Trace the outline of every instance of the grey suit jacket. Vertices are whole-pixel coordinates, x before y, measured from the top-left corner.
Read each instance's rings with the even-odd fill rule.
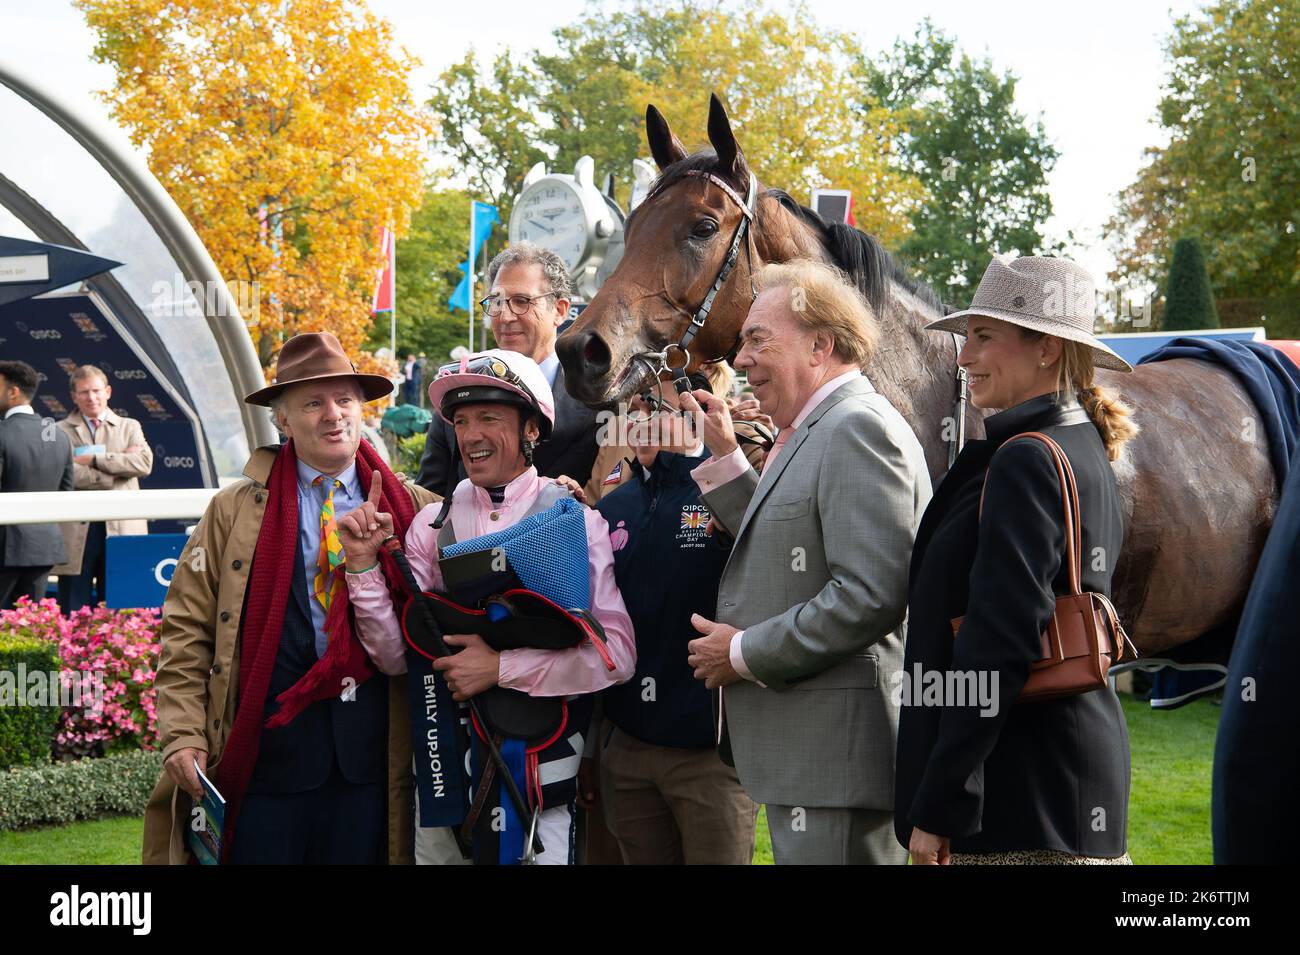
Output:
[[[74,486],[72,448],[65,434],[54,425],[33,414],[18,413],[0,422],[0,492],[71,491]],[[0,525],[0,567],[50,567],[66,559],[64,542],[57,523]]]
[[[745,631],[740,648],[746,665],[766,687],[747,681],[727,687],[723,696],[726,729],[741,783],[756,802],[795,806],[891,809],[894,791],[894,756],[898,719],[891,676],[902,667],[909,561],[916,530],[932,491],[923,452],[912,430],[893,406],[863,376],[842,384],[804,420],[761,478],[752,470],[702,496],[719,523],[734,532],[735,542],[719,588],[717,619]]]

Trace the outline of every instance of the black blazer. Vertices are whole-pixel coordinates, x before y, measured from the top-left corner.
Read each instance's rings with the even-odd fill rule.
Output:
[[[36,414],[18,413],[0,422],[0,492],[73,491],[74,475],[71,444],[67,436],[51,422],[47,427]],[[51,567],[66,561],[63,538],[57,523],[0,525],[0,567]]]
[[[556,421],[551,437],[537,446],[534,452],[534,463],[540,475],[548,477],[567,475],[583,486],[588,482],[597,451],[596,435],[597,431],[596,412],[570,396],[565,386],[565,372],[562,365],[557,372],[553,390],[556,410]],[[417,484],[439,495],[447,495],[448,470],[451,463],[451,448],[454,441],[454,428],[442,419],[437,409],[433,409],[434,417],[427,432],[425,449],[421,460]],[[459,482],[467,476],[458,455],[455,463]]]
[[[1109,688],[1050,702],[1015,704],[1058,596],[1069,592],[1060,486],[1049,452],[1038,442],[1020,441],[998,450],[1011,436],[1028,431],[1044,431],[1063,448],[1075,472],[1081,505],[1083,590],[1108,594],[1123,537],[1122,514],[1115,480],[1098,431],[1078,404],[1058,405],[1058,396],[1046,394],[986,419],[986,440],[969,442],[936,490],[919,527],[910,569],[909,624],[903,677],[914,688],[927,671],[974,671],[991,688],[996,675],[996,715],[982,716],[979,705],[927,705],[919,693],[901,707],[896,776],[895,826],[898,842],[907,847],[913,827],[950,838],[953,853],[1053,849],[1084,856],[1117,857],[1126,851],[1129,757],[1126,724],[1117,697]],[[964,614],[966,619],[954,640],[950,620]]]

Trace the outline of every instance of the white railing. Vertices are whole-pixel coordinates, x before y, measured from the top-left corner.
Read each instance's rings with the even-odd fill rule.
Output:
[[[219,491],[215,488],[116,490],[57,492],[7,492],[0,495],[0,525],[136,519],[196,519],[201,517],[213,496]]]

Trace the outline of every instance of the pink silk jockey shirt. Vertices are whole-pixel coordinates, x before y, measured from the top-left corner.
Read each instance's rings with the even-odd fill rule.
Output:
[[[598,511],[588,508],[585,512],[590,574],[590,612],[604,629],[606,646],[616,666],[612,672],[590,641],[566,650],[513,649],[500,654],[499,685],[539,696],[556,696],[594,692],[629,679],[635,671],[635,643],[633,628],[615,579],[608,525]],[[381,567],[376,566],[360,574],[345,574],[361,642],[380,671],[391,676],[406,672],[405,643]],[[543,487],[553,482],[531,467],[506,486],[504,502],[494,507],[487,492],[464,479],[455,489],[449,518],[459,542],[507,528],[522,518]],[[425,506],[412,521],[403,544],[413,572],[423,590],[441,590],[442,579],[437,560],[437,532],[430,526],[441,507],[441,502]]]

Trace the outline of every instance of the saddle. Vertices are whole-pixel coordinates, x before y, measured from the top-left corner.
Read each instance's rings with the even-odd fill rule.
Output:
[[[605,644],[603,630],[585,607],[588,587],[585,527],[579,506],[562,487],[546,487],[518,524],[490,536],[458,543],[450,520],[443,524],[438,536],[439,563],[447,593],[410,594],[400,616],[404,637],[415,652],[435,660],[441,634],[475,633],[496,651],[523,649],[564,650],[589,640],[611,670],[616,667]],[[567,725],[568,709],[565,697],[540,697],[497,685],[476,697],[486,726],[474,725],[481,737],[489,734],[524,740],[530,753],[539,752],[558,738]],[[431,633],[415,602],[423,601],[441,633]],[[538,591],[542,587],[566,601],[567,607]],[[573,559],[573,567],[565,566],[566,555]]]
[[[610,666],[614,665],[604,642],[603,629],[586,610],[567,610],[535,592],[521,586],[510,586],[477,602],[482,605],[466,605],[445,594],[426,592],[409,596],[400,615],[402,630],[408,646],[429,659],[437,659],[436,646],[440,638],[422,623],[415,601],[424,600],[442,634],[475,633],[496,651],[526,648],[558,650],[574,647],[589,639]],[[529,749],[543,748],[562,732],[567,722],[567,703],[563,697],[539,697],[496,685],[478,696],[486,727],[476,727],[480,733],[491,733],[526,741]]]

